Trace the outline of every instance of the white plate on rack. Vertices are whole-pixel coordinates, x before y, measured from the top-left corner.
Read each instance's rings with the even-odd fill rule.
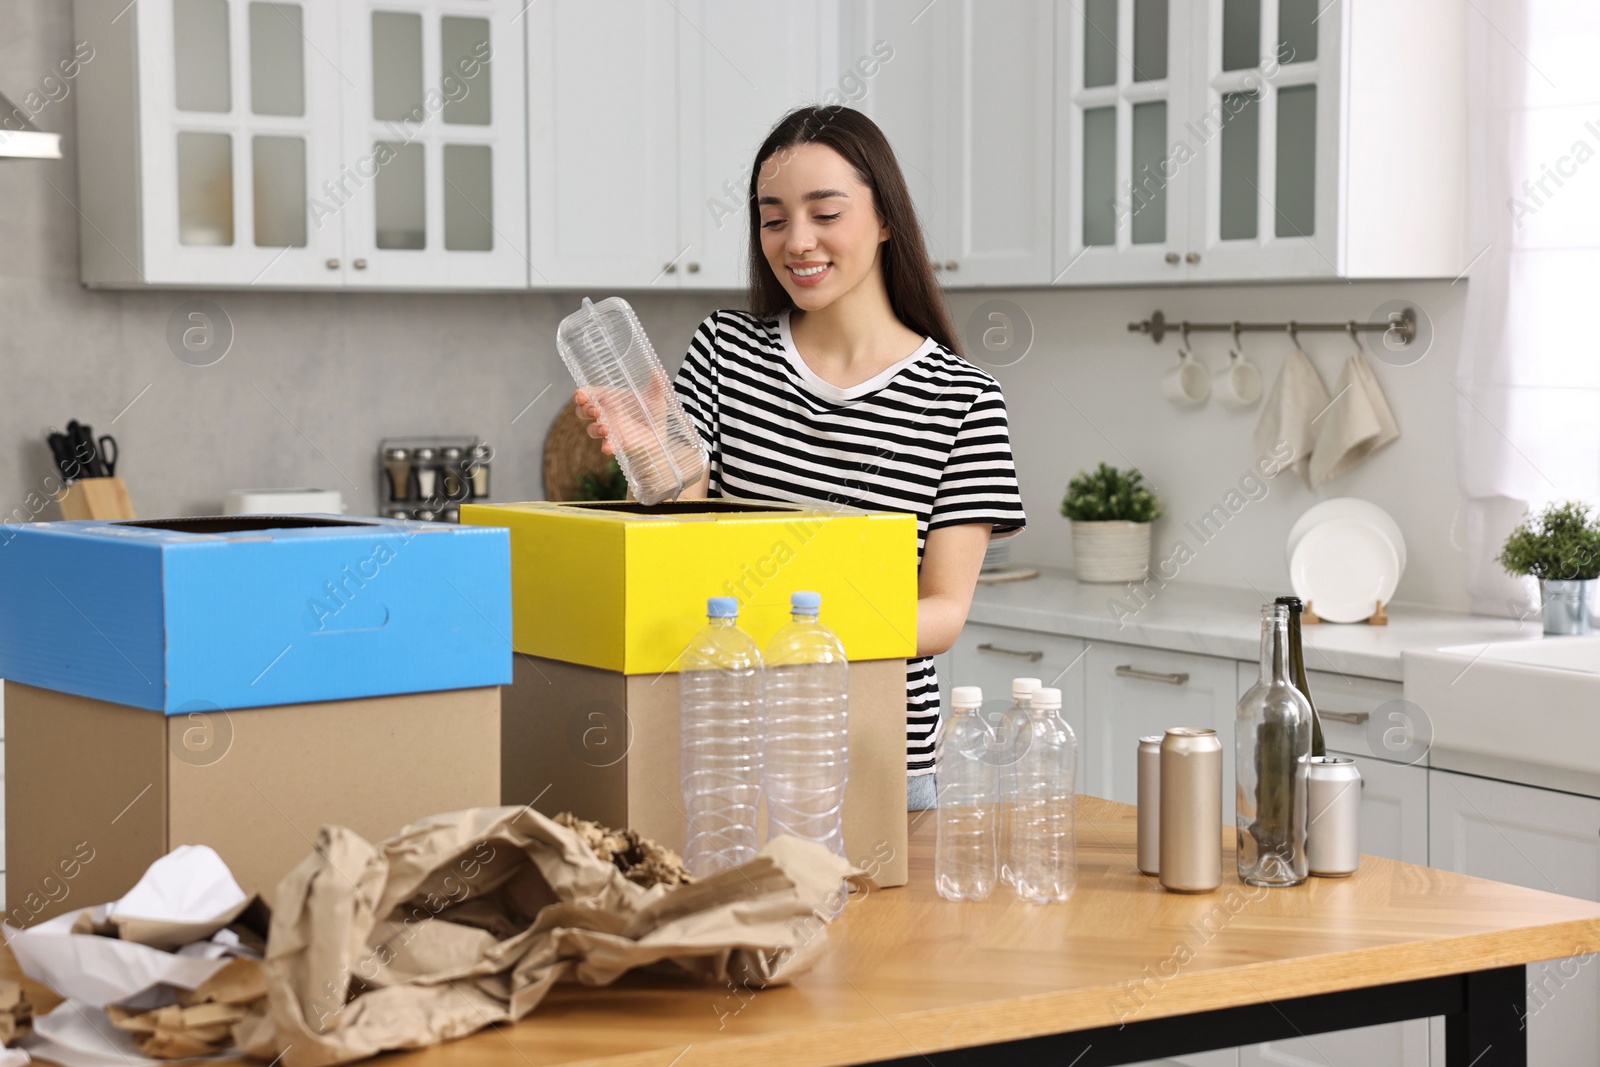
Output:
[[[1397,523],[1384,509],[1369,501],[1352,497],[1340,497],[1320,502],[1304,512],[1291,528],[1287,544],[1288,557],[1292,559],[1299,542],[1309,530],[1326,521],[1344,519],[1366,522],[1385,534],[1395,551],[1402,573],[1407,565],[1407,553],[1404,538]]]
[[[1292,552],[1290,562],[1291,583],[1296,595],[1306,602],[1316,615],[1332,623],[1359,623],[1373,614],[1380,602],[1387,605],[1397,587],[1402,567],[1398,554],[1387,533],[1371,523],[1349,518],[1335,518],[1319,523],[1303,533]]]

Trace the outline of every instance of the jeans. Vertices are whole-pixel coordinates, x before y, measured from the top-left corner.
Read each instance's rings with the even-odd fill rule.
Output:
[[[936,807],[937,787],[935,774],[927,774],[907,778],[907,811],[927,810]]]

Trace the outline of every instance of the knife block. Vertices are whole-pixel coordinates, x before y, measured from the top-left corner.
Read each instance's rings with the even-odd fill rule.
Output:
[[[59,501],[62,518],[68,520],[95,519],[136,519],[124,480],[120,477],[113,477],[82,479],[73,483]]]

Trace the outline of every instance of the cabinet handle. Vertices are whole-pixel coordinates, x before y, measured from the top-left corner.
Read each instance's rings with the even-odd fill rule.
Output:
[[[337,258],[330,258],[325,261],[326,268],[330,270],[337,270],[340,266],[340,260]]]
[[[367,260],[363,258],[358,258],[353,261],[353,267],[357,270],[365,270],[367,267]]]
[[[1180,255],[1175,252],[1168,252],[1165,256],[1165,262],[1169,264],[1175,265],[1179,263],[1181,259]]]
[[[959,266],[958,261],[951,260],[953,261],[947,261],[944,266],[947,271],[955,272]]]
[[[1185,259],[1187,263],[1192,264],[1198,263],[1200,261],[1201,257],[1199,253],[1192,251],[1186,254]]]
[[[688,272],[692,274],[699,273],[701,269],[701,265],[696,262],[692,262],[687,265]]]
[[[1116,676],[1162,683],[1177,686],[1186,684],[1190,675],[1186,672],[1176,672],[1170,673],[1146,671],[1125,664],[1116,666],[1115,671]]]
[[[935,272],[941,272],[943,268],[943,264],[937,261],[932,262],[932,267]]]
[[[978,651],[1024,659],[1034,663],[1042,660],[1044,652],[1040,650],[1018,650],[1006,648],[989,643],[982,643],[977,646]]]
[[[1342,712],[1319,710],[1317,713],[1320,718],[1331,721],[1356,725],[1363,725],[1369,720],[1370,712]]]
[[[664,267],[664,273],[668,274],[672,274],[676,273],[677,267],[675,262],[669,262]]]

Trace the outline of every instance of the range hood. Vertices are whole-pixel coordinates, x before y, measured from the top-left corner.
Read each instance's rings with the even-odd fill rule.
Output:
[[[0,158],[61,159],[60,144],[60,135],[39,131],[8,98],[0,93]]]

